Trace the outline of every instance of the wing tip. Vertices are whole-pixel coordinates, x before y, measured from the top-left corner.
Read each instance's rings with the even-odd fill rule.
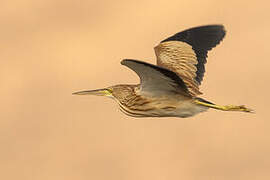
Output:
[[[130,62],[141,62],[133,59],[124,59],[120,62],[122,66],[123,65],[126,65]]]
[[[130,59],[124,59],[119,63],[122,63],[120,64],[128,67],[130,64],[135,63],[136,63],[136,60]]]
[[[204,25],[196,26],[185,30],[197,29],[206,28],[204,29],[211,28],[218,29],[222,31],[226,32],[225,27],[223,24],[206,24],[208,25]]]
[[[132,59],[124,59],[120,62],[122,66],[123,65],[127,66],[131,64],[141,64],[150,66],[154,66],[153,65],[143,61]]]
[[[121,60],[120,64],[125,65],[125,64],[128,60],[129,59],[124,59],[122,60]]]
[[[205,34],[208,30],[208,32],[216,32],[213,34],[216,34],[216,38],[218,38],[220,42],[225,36],[226,35],[226,31],[225,28],[223,24],[207,24],[209,25],[205,25],[195,26],[191,28],[186,29],[175,34],[167,38],[160,42],[162,43],[168,41],[183,41],[187,43],[188,39],[186,39],[189,35],[187,34],[192,33],[198,34],[196,35],[202,34],[207,35]],[[189,43],[191,43],[190,41]]]

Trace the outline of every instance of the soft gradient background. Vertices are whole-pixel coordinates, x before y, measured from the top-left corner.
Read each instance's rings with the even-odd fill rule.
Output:
[[[0,179],[7,180],[170,180],[266,180],[270,179],[270,169],[269,66],[270,14],[268,1],[229,0],[225,1],[211,0],[207,1],[187,0],[162,1],[152,0],[122,1],[89,0],[76,1],[68,0],[19,0],[9,1],[5,0],[0,2],[0,92],[1,96],[0,111]],[[211,110],[188,119],[172,118],[149,118],[135,119],[122,114],[118,109],[116,103],[103,97],[81,96],[71,96],[72,91],[101,88],[120,83],[138,83],[136,74],[119,64],[123,58],[133,58],[155,63],[153,47],[166,37],[190,27],[214,23],[225,24],[227,35],[223,42],[209,54],[205,78],[201,87],[206,99],[221,104],[245,104],[255,109],[257,114],[226,112]]]

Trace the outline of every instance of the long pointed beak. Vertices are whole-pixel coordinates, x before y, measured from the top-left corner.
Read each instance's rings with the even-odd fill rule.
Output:
[[[105,89],[90,90],[81,91],[72,93],[74,95],[89,95],[104,96],[111,96],[112,94],[111,90],[109,89],[103,88]]]

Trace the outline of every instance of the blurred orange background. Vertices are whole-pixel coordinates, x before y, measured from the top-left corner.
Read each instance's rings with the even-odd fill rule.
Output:
[[[252,180],[256,179],[265,180],[270,179],[270,160],[269,77],[269,66],[270,14],[268,1],[238,1],[232,0],[222,1],[210,0],[206,1],[188,0],[157,1],[152,0],[142,1],[121,0],[116,1],[94,0],[90,1],[52,0],[1,1],[0,14],[1,35],[0,52],[1,111],[0,116],[0,179],[11,180],[49,180],[156,180],[229,180]],[[120,65],[120,61],[125,58],[132,58],[155,63],[154,46],[169,36],[190,27],[215,23],[224,24],[228,33],[221,44],[209,53],[206,73],[201,89],[205,93],[202,97],[219,104],[244,104],[256,110],[256,114],[225,112],[211,110],[188,119],[174,118],[146,118],[136,119],[122,114],[118,109],[116,103],[107,98],[88,96],[71,96],[72,91],[101,88],[123,83],[138,83],[138,78],[135,73]]]

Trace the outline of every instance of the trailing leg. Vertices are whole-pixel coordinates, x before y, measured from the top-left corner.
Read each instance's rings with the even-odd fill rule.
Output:
[[[194,102],[199,105],[205,106],[211,108],[224,111],[234,111],[247,112],[251,112],[249,113],[255,112],[251,109],[247,108],[243,105],[238,106],[234,105],[225,105],[225,106],[213,104],[203,100],[203,101],[200,99],[196,99]]]

